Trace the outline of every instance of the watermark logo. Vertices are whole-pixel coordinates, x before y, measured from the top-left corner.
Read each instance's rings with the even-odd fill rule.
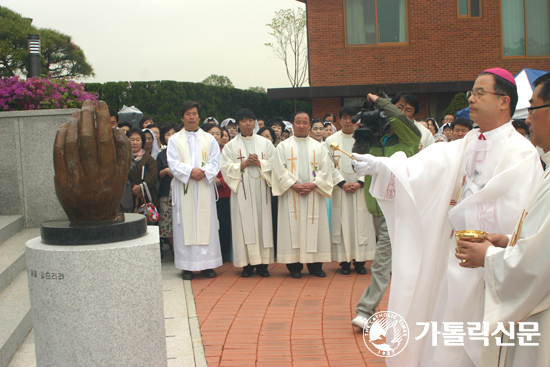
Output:
[[[389,311],[378,312],[369,318],[363,330],[363,339],[365,344],[370,351],[375,354],[382,357],[391,357],[400,353],[406,346],[409,340],[409,329],[407,323],[399,314]]]

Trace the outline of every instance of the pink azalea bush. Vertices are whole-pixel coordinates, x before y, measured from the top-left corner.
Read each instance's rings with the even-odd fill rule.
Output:
[[[23,80],[17,76],[0,79],[0,111],[28,110],[41,109],[72,108],[80,108],[84,100],[90,100],[97,102],[99,96],[95,93],[90,93],[85,91],[83,83],[77,83],[67,78],[56,79],[44,77],[34,77]]]

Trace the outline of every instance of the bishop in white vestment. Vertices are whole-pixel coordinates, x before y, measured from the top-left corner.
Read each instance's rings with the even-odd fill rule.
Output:
[[[279,196],[277,241],[278,241],[277,259],[278,263],[285,263],[291,272],[291,276],[297,278],[301,277],[302,263],[308,263],[309,272],[317,276],[326,276],[322,268],[322,262],[331,262],[331,246],[327,210],[324,198],[331,196],[333,186],[332,167],[327,150],[319,143],[308,136],[311,123],[309,116],[304,112],[296,114],[293,125],[295,135],[286,140],[278,145],[273,163],[273,176],[272,180],[273,194]]]
[[[550,257],[550,153],[546,153],[541,157],[547,167],[543,177],[538,183],[512,235],[491,234],[488,241],[477,243],[460,242],[460,254],[454,255],[462,261],[461,266],[480,266],[484,268],[485,291],[485,308],[483,321],[488,324],[488,329],[490,346],[483,349],[480,367],[511,367],[516,366],[545,367],[550,365],[550,267],[547,262]],[[530,126],[531,141],[546,152],[550,151],[550,74],[545,74],[534,81],[535,88],[531,101],[531,105],[526,123]],[[501,338],[503,346],[496,343],[496,338]]]
[[[233,264],[237,267],[244,267],[242,277],[250,277],[255,265],[258,274],[265,277],[269,275],[267,265],[274,262],[274,253],[271,208],[271,187],[272,164],[275,149],[273,144],[265,138],[253,132],[256,118],[251,110],[241,108],[234,117],[241,132],[223,148],[220,167],[225,181],[231,190],[231,213],[233,256]]]
[[[389,366],[479,366],[483,341],[465,338],[463,346],[445,345],[443,335],[428,333],[428,337],[416,340],[425,327],[416,323],[436,322],[441,333],[444,322],[482,322],[484,298],[483,270],[460,267],[454,256],[456,244],[454,236],[457,230],[476,230],[501,233],[512,230],[535,185],[543,172],[535,148],[519,134],[508,121],[514,112],[509,103],[516,87],[511,74],[502,69],[490,69],[480,75],[476,81],[470,100],[471,117],[482,129],[470,131],[463,139],[447,144],[435,144],[410,158],[399,152],[388,158],[367,158],[371,163],[358,165],[356,171],[373,175],[370,193],[376,198],[385,215],[392,243],[393,254],[392,265],[393,276],[388,310],[398,313],[408,323],[411,337],[406,348],[400,354],[385,360]],[[497,78],[505,79],[507,89],[495,91]]]
[[[174,243],[175,267],[184,271],[183,278],[190,280],[193,276],[192,271],[201,271],[206,277],[215,277],[216,273],[212,269],[223,265],[219,240],[215,190],[215,179],[219,171],[220,149],[214,137],[198,128],[199,112],[195,102],[189,109],[182,111],[182,118],[185,128],[173,135],[168,144],[167,151],[167,158],[170,169],[174,176],[172,183],[173,225]],[[188,116],[191,111],[194,116]]]

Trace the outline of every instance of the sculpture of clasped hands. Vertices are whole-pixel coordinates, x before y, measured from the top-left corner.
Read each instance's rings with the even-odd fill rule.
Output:
[[[111,221],[117,218],[119,205],[123,195],[131,162],[132,149],[128,139],[120,129],[110,127],[108,105],[100,100],[95,108],[92,101],[88,100],[83,103],[82,109],[73,113],[70,122],[63,124],[59,129],[56,136],[54,147],[55,188],[58,199],[71,222]]]

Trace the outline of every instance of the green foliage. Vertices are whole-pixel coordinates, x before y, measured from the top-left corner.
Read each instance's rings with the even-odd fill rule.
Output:
[[[25,68],[26,59],[28,58],[28,35],[38,32],[31,24],[30,20],[24,19],[21,15],[10,10],[4,7],[0,7],[0,77],[12,77]]]
[[[284,62],[288,78],[292,87],[301,87],[304,83],[308,81],[308,60],[307,37],[307,19],[305,10],[299,7],[296,12],[291,9],[284,9],[277,11],[271,23],[266,25],[273,31],[267,33],[275,38],[275,43],[265,43],[265,45],[271,48],[276,56]]]
[[[191,100],[200,102],[203,107],[203,111],[201,115],[203,119],[209,116],[215,117],[219,121],[229,117],[233,117],[240,108],[249,108],[255,112],[256,116],[265,118],[282,117],[286,119],[295,111],[294,100],[270,100],[266,94],[248,90],[243,90],[232,88],[211,86],[199,83],[168,81],[151,81],[149,82],[125,82],[85,83],[86,91],[98,93],[100,99],[104,101],[112,108],[118,111],[124,106],[134,106],[142,111],[146,115],[152,115],[158,123],[180,123],[179,108],[183,101]],[[311,103],[297,102],[296,109],[311,112]]]
[[[59,78],[66,77],[77,78],[81,77],[94,76],[93,69],[91,65],[87,62],[83,51],[77,45],[72,42],[71,37],[51,29],[40,29],[39,31],[41,38],[42,70],[42,75],[49,75],[53,78]]]
[[[465,93],[462,93],[462,92],[455,95],[450,104],[445,110],[443,114],[443,116],[447,115],[451,115],[456,116],[456,112],[469,106],[469,103]]]
[[[42,67],[41,74],[48,77],[57,78],[69,77],[74,78],[80,78],[94,75],[92,67],[86,60],[84,53],[77,45],[72,42],[71,37],[51,29],[38,29],[32,26],[30,20],[24,18],[19,14],[4,7],[0,7],[0,77],[7,77],[27,73],[28,55],[28,34],[41,34],[41,61]]]
[[[234,86],[230,79],[226,76],[222,76],[214,74],[212,74],[202,81],[203,84],[211,86],[223,87],[230,88],[234,88]]]
[[[259,93],[267,94],[267,92],[265,88],[260,86],[255,86],[257,87],[249,87],[248,90]]]

